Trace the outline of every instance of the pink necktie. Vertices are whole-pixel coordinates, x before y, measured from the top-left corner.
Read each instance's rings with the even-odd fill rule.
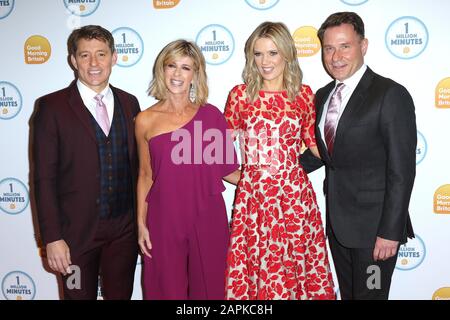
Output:
[[[337,126],[339,113],[342,100],[342,96],[341,94],[342,90],[345,86],[344,83],[339,83],[336,88],[331,98],[329,103],[325,121],[325,141],[330,155],[332,154],[335,137],[336,130]]]
[[[97,101],[96,108],[96,115],[97,121],[99,125],[102,129],[106,136],[108,136],[110,128],[110,125],[107,111],[106,106],[102,101],[103,95],[99,94],[98,94],[93,98]]]

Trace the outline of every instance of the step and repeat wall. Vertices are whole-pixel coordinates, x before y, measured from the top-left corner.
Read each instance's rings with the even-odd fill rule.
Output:
[[[119,59],[110,79],[112,84],[137,96],[143,110],[156,101],[146,94],[156,54],[169,42],[179,38],[194,40],[205,54],[210,92],[209,102],[223,110],[229,90],[235,85],[242,82],[241,73],[244,66],[244,44],[251,32],[263,21],[283,21],[289,28],[297,44],[299,62],[304,73],[304,82],[316,90],[331,80],[322,67],[320,45],[316,32],[326,17],[335,11],[355,11],[364,19],[369,46],[365,61],[374,71],[403,84],[412,94],[416,106],[417,126],[417,174],[409,208],[417,238],[401,246],[392,285],[390,299],[450,299],[450,147],[450,62],[448,54],[450,50],[450,0],[315,0],[133,0],[129,1],[107,0],[0,0],[0,212],[0,299],[59,299],[58,278],[44,268],[37,233],[33,201],[30,192],[29,122],[38,97],[67,86],[75,77],[67,62],[66,39],[73,29],[86,24],[99,24],[113,32]],[[324,172],[322,168],[310,175],[323,213],[325,209],[322,187]],[[141,299],[141,262],[138,258],[133,299]],[[233,203],[234,188],[228,184],[225,197],[229,212]]]

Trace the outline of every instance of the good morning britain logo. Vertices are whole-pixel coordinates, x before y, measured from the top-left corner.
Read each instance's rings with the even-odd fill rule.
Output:
[[[302,26],[294,31],[293,36],[297,51],[297,57],[307,57],[315,55],[319,52],[321,48],[321,44],[319,39],[317,35],[317,29],[311,26]]]
[[[13,0],[3,0],[1,1],[0,2],[0,19],[6,18],[13,10],[15,1]]]
[[[248,5],[253,8],[259,10],[266,10],[270,9],[276,5],[279,1],[280,0],[245,0]]]
[[[427,28],[423,22],[415,17],[405,16],[397,19],[391,23],[387,29],[385,36],[385,44],[390,53],[396,57],[402,59],[411,59],[418,56],[426,49],[429,37]]]
[[[449,77],[440,81],[437,86],[435,92],[435,107],[438,108],[450,108],[450,77]]]
[[[50,59],[51,53],[51,46],[49,41],[44,37],[40,35],[33,35],[28,38],[25,42],[24,47],[24,56],[26,64],[42,64],[46,62]]]
[[[156,9],[171,9],[178,5],[180,2],[180,0],[153,0],[153,7]]]
[[[450,214],[450,184],[445,184],[447,185],[443,185],[437,189],[434,195],[433,202],[433,207],[434,213],[439,214]]]
[[[92,14],[96,11],[100,4],[100,0],[64,0],[64,3],[68,11],[72,14],[78,16],[82,16],[82,17],[91,15]]]
[[[432,297],[432,300],[450,300],[450,287],[443,287],[435,291]]]
[[[8,82],[0,81],[0,119],[4,120],[8,120],[14,118],[20,111],[22,107],[22,97],[20,92],[18,88],[14,85]]]
[[[222,64],[229,60],[232,55],[234,51],[235,44],[233,36],[231,32],[225,27],[221,25],[217,24],[212,24],[206,26],[199,31],[196,38],[196,43],[201,50],[204,56],[207,64],[216,65]]]

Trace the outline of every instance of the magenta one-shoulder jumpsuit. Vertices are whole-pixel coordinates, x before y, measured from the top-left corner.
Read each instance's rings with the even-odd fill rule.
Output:
[[[227,215],[222,193],[225,189],[221,179],[239,168],[232,140],[226,130],[227,126],[222,113],[214,106],[208,104],[201,106],[193,118],[182,127],[174,131],[155,136],[149,142],[149,146],[153,179],[153,184],[146,198],[148,205],[147,220],[152,246],[151,252],[152,258],[144,257],[143,275],[144,299],[225,299],[225,273],[229,234]]]

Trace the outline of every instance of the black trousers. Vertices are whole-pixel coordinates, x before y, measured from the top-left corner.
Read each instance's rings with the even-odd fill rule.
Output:
[[[384,261],[373,261],[373,252],[374,248],[348,248],[339,243],[330,227],[327,231],[331,253],[336,271],[341,298],[343,300],[387,300],[389,295],[391,280],[396,263],[398,253],[394,256]]]

